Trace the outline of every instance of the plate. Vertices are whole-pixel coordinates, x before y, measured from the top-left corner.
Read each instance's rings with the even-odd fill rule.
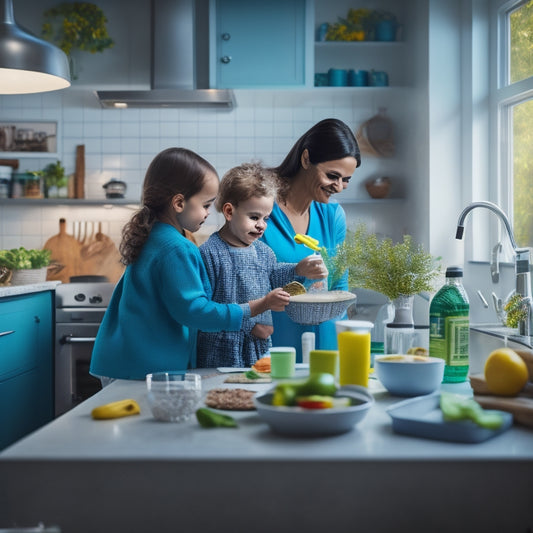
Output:
[[[491,411],[501,413],[504,418],[504,422],[501,428],[494,430],[483,428],[469,420],[449,422],[444,421],[442,412],[440,408],[440,393],[434,393],[429,395],[421,396],[402,401],[388,408],[387,412],[392,419],[393,430],[397,433],[436,440],[466,443],[479,443],[502,433],[511,427],[514,417],[509,413],[502,411]]]
[[[250,366],[246,368],[228,367],[217,367],[216,370],[221,373],[242,373],[251,370]],[[304,369],[309,369],[309,364],[305,363],[296,363],[295,365],[295,369],[297,370],[301,369],[306,370]]]
[[[300,407],[278,406],[271,406],[272,397],[275,387],[264,393],[256,395],[253,400],[259,415],[270,427],[276,433],[292,436],[305,437],[327,436],[344,433],[353,429],[365,416],[374,403],[374,398],[366,388],[353,385],[347,385],[338,389],[336,396],[352,398],[357,403],[349,407],[316,410],[304,409]]]

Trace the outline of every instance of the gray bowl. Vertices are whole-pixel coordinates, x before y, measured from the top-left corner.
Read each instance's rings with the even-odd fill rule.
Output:
[[[260,417],[269,424],[270,428],[276,433],[293,436],[323,436],[339,434],[350,431],[364,418],[374,402],[373,396],[363,387],[352,385],[340,387],[336,394],[337,397],[349,397],[357,404],[347,407],[316,410],[304,409],[300,407],[276,406],[271,405],[274,388],[262,394],[255,396],[253,401]]]

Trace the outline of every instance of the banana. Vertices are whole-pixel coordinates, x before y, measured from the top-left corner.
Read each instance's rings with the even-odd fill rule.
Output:
[[[317,252],[320,252],[319,241],[311,237],[306,235],[297,234],[294,236],[294,240],[299,244],[302,244],[311,249]]]
[[[133,415],[140,413],[140,408],[137,402],[132,399],[126,399],[95,407],[91,412],[92,419],[110,419]]]

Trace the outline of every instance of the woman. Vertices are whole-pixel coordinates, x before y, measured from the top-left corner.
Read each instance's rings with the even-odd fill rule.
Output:
[[[352,131],[346,124],[337,119],[325,119],[316,124],[300,137],[281,164],[274,169],[280,182],[280,189],[263,239],[274,251],[278,261],[295,263],[311,253],[309,249],[294,241],[294,235],[298,233],[310,235],[326,248],[330,256],[336,253],[336,246],[344,241],[346,233],[346,215],[338,203],[329,203],[331,196],[347,188],[352,174],[361,163],[359,147]],[[317,349],[337,349],[337,344],[334,320],[315,326],[305,326],[294,323],[284,312],[273,312],[274,333],[271,338],[274,346],[295,346],[297,351],[297,361],[301,363],[301,334],[306,331],[315,331]],[[349,290],[346,275],[329,290]]]

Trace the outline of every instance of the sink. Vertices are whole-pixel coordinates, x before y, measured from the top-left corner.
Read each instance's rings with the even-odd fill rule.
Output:
[[[469,348],[470,354],[470,368],[469,373],[474,374],[479,373],[483,373],[485,361],[490,353],[494,350],[503,347],[508,347],[512,349],[517,349],[532,348],[532,337],[518,335],[517,329],[511,328],[496,324],[481,324],[470,326],[470,344]]]

